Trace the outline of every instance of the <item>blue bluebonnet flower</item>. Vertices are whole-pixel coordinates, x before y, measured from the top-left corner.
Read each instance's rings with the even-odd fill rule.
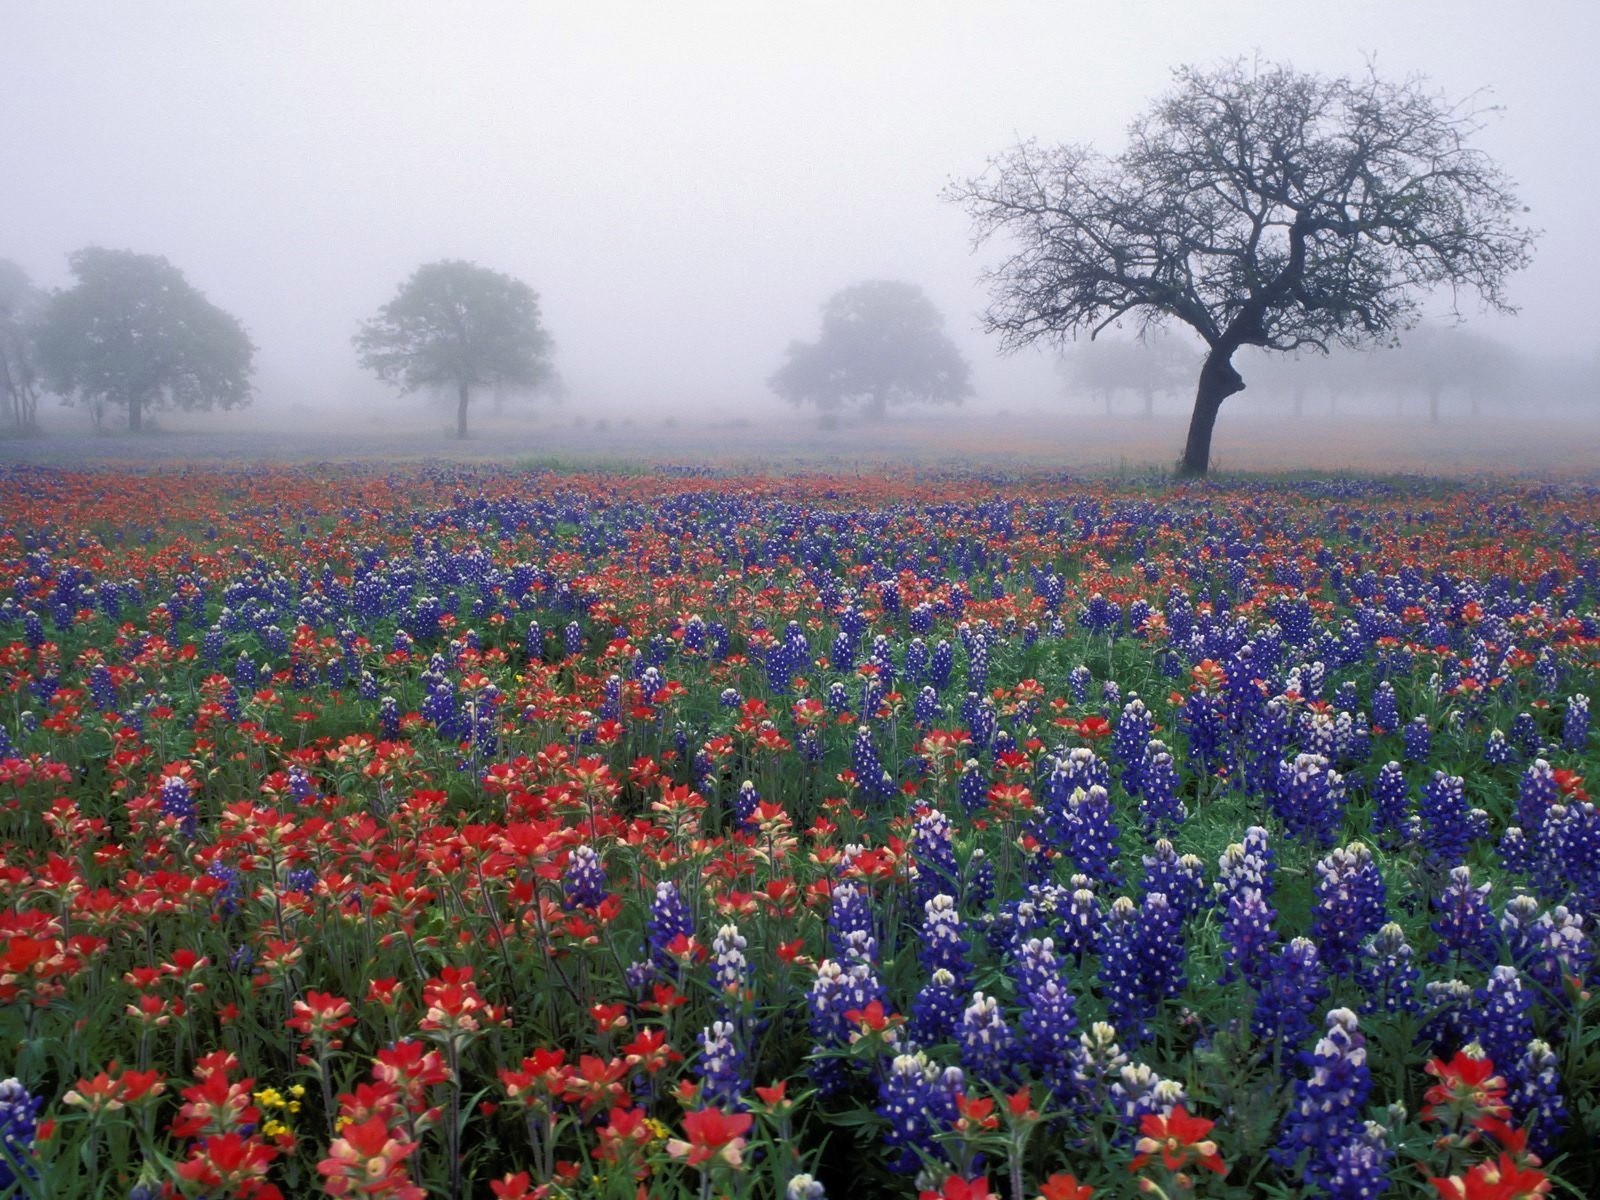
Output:
[[[1419,714],[1406,724],[1402,732],[1403,756],[1407,762],[1426,762],[1431,755],[1432,731],[1425,715]]]
[[[1203,862],[1193,854],[1178,856],[1171,842],[1164,838],[1155,842],[1151,853],[1142,857],[1144,869],[1144,893],[1163,893],[1181,921],[1186,920],[1207,901]]]
[[[930,686],[925,685],[919,690],[914,706],[914,720],[919,727],[931,727],[939,719],[940,707],[937,692]]]
[[[1141,817],[1148,832],[1172,831],[1188,817],[1188,809],[1178,796],[1179,780],[1175,761],[1163,742],[1153,739],[1146,745],[1138,773],[1141,786],[1140,809]]]
[[[1415,1012],[1420,1007],[1416,995],[1416,985],[1421,973],[1414,963],[1414,951],[1407,942],[1400,924],[1388,922],[1364,944],[1357,978],[1364,994],[1361,1009],[1362,1014],[1381,1013]]]
[[[1310,1076],[1296,1080],[1293,1099],[1271,1156],[1280,1167],[1298,1171],[1302,1180],[1313,1187],[1326,1189],[1341,1148],[1363,1137],[1362,1111],[1372,1087],[1366,1059],[1365,1040],[1359,1029],[1357,1015],[1349,1009],[1337,1008],[1326,1014],[1326,1032],[1310,1054]]]
[[[996,998],[978,990],[963,1013],[957,1036],[963,1068],[974,1081],[993,1087],[1003,1087],[1015,1077],[1013,1055],[1015,1036],[1003,1017]]]
[[[936,809],[927,809],[918,813],[914,819],[911,840],[914,869],[914,895],[916,903],[923,906],[936,895],[944,894],[955,897],[960,895],[960,870],[954,850],[952,826],[948,818]]]
[[[1369,849],[1359,841],[1334,850],[1316,864],[1316,900],[1311,919],[1311,936],[1318,942],[1324,963],[1336,975],[1345,975],[1353,968],[1363,939],[1378,930],[1387,920],[1385,884]]]
[[[1568,1112],[1561,1086],[1557,1057],[1549,1044],[1534,1038],[1529,1041],[1510,1074],[1516,1081],[1507,1096],[1516,1126],[1529,1129],[1529,1150],[1547,1160],[1555,1152],[1555,1143],[1567,1126]]]
[[[918,948],[918,958],[923,968],[931,974],[940,969],[948,970],[958,983],[964,983],[971,971],[968,955],[971,946],[965,937],[965,926],[955,900],[949,894],[939,894],[925,902],[922,935]]]
[[[744,1096],[751,1086],[748,1070],[748,1058],[739,1044],[738,1030],[733,1020],[717,1019],[702,1030],[698,1038],[701,1049],[698,1064],[701,1083],[701,1101],[732,1110],[744,1109]]]
[[[1068,897],[1060,922],[1061,945],[1063,953],[1071,954],[1079,964],[1085,955],[1096,952],[1105,915],[1097,895],[1088,886],[1075,886]]]
[[[894,796],[895,786],[892,778],[883,766],[872,737],[871,729],[863,723],[858,729],[852,752],[852,765],[858,784],[864,795],[882,800]]]
[[[1092,680],[1092,676],[1088,668],[1080,664],[1072,669],[1068,676],[1068,684],[1074,703],[1081,705],[1086,701],[1088,688]]]
[[[1067,802],[1066,819],[1068,837],[1067,852],[1077,870],[1085,875],[1117,885],[1121,878],[1117,865],[1119,856],[1119,830],[1114,818],[1115,810],[1106,788],[1097,784],[1086,789],[1073,792]]]
[[[1110,1020],[1120,1038],[1136,1042],[1143,1036],[1145,1020],[1151,1015],[1143,983],[1139,911],[1130,897],[1118,897],[1112,904],[1099,934],[1098,942],[1100,991]]]
[[[1473,989],[1460,979],[1429,980],[1423,988],[1425,1020],[1419,1032],[1418,1041],[1420,1045],[1431,1046],[1436,1055],[1447,1057],[1471,1043],[1475,1035],[1472,1007]]]
[[[1527,831],[1536,831],[1542,828],[1550,807],[1559,801],[1559,787],[1550,763],[1542,758],[1530,763],[1519,778],[1518,795],[1513,817],[1514,823]]]
[[[870,959],[876,958],[876,919],[867,889],[858,883],[846,881],[837,883],[833,889],[828,920],[828,938],[830,949],[835,956],[843,957],[852,946],[858,949]]]
[[[1202,690],[1193,690],[1183,699],[1178,712],[1178,724],[1186,733],[1187,763],[1189,770],[1196,775],[1211,776],[1227,759],[1225,741],[1227,730],[1226,714],[1221,700],[1216,694]]]
[[[1272,958],[1259,988],[1251,1025],[1257,1037],[1270,1046],[1277,1058],[1286,1062],[1313,1032],[1312,1017],[1329,995],[1324,972],[1315,944],[1306,938],[1295,938]]]
[[[1121,778],[1124,790],[1129,796],[1139,796],[1141,791],[1141,771],[1146,751],[1154,730],[1154,719],[1141,699],[1135,694],[1123,708],[1114,730],[1112,740],[1112,756],[1121,769]]]
[[[401,715],[398,703],[393,696],[384,696],[379,703],[379,711],[380,737],[386,741],[395,741],[399,739],[401,730]]]
[[[1400,727],[1401,722],[1395,690],[1391,682],[1386,679],[1378,683],[1374,689],[1372,698],[1371,711],[1373,726],[1387,732],[1392,732]]]
[[[1433,777],[1424,787],[1419,809],[1422,825],[1422,843],[1434,861],[1449,867],[1461,863],[1473,833],[1472,815],[1466,800],[1463,778],[1436,771]]]
[[[973,850],[968,864],[966,885],[963,894],[964,902],[968,910],[981,913],[988,908],[996,894],[996,874],[994,864],[987,856],[981,846]]]
[[[1509,1081],[1515,1083],[1514,1071],[1534,1033],[1532,1015],[1533,997],[1523,984],[1520,974],[1515,967],[1500,965],[1493,968],[1484,986],[1474,992],[1474,1038]]]
[[[1143,1117],[1151,1115],[1169,1115],[1176,1106],[1189,1104],[1182,1082],[1164,1078],[1146,1064],[1136,1062],[1121,1066],[1108,1091],[1109,1101],[1119,1120],[1118,1140],[1126,1145],[1138,1135]]]
[[[752,970],[745,953],[748,943],[734,924],[729,923],[720,927],[712,943],[711,956],[712,985],[718,995],[718,1005],[725,1015],[737,1011],[742,997],[749,991]]]
[[[0,1080],[0,1191],[9,1189],[19,1181],[34,1178],[35,1172],[31,1164],[38,1125],[38,1114],[43,1103],[43,1096],[34,1097],[16,1077]]]
[[[929,982],[919,990],[913,1002],[909,1027],[910,1038],[920,1047],[951,1040],[965,1010],[964,988],[958,985],[956,978],[949,970],[938,968],[931,973]]]
[[[1077,1022],[1075,1013],[1076,999],[1068,989],[1062,965],[1055,955],[1052,939],[1033,938],[1024,943],[1012,965],[1013,976],[1017,982],[1020,1011],[1021,1048],[1038,1078],[1061,1100],[1072,1091],[1071,1054]]]
[[[980,762],[975,758],[968,758],[965,763],[958,784],[958,797],[966,812],[974,814],[988,805],[989,782],[982,769]]]
[[[1388,1171],[1394,1156],[1387,1129],[1377,1122],[1365,1121],[1355,1136],[1341,1143],[1328,1158],[1324,1186],[1328,1200],[1374,1200],[1389,1188]]]
[[[1563,719],[1563,748],[1574,753],[1582,753],[1587,747],[1590,723],[1590,697],[1586,694],[1569,695],[1567,706]]]
[[[1219,877],[1216,887],[1219,897],[1225,899],[1248,887],[1259,891],[1265,899],[1270,897],[1275,889],[1276,856],[1270,845],[1270,834],[1262,826],[1250,826],[1242,842],[1230,844],[1219,858]]]
[[[1514,752],[1503,731],[1497,728],[1492,730],[1486,739],[1482,754],[1484,762],[1491,766],[1506,766],[1513,760]]]
[[[845,960],[825,959],[818,965],[816,978],[807,996],[808,1023],[813,1045],[807,1068],[821,1095],[834,1095],[848,1086],[850,1074],[845,1062],[829,1053],[847,1046],[851,1025],[846,1014],[856,1010],[866,1010],[873,1001],[885,1002],[887,994],[877,975],[872,961],[856,946],[851,946]],[[864,935],[856,934],[856,940],[864,942]]]
[[[1586,979],[1594,960],[1594,950],[1581,918],[1562,904],[1540,913],[1538,902],[1533,896],[1520,895],[1509,898],[1502,912],[1500,931],[1510,961],[1550,994],[1560,995],[1567,978]]]
[[[1529,712],[1521,712],[1514,718],[1508,734],[1509,739],[1522,755],[1526,757],[1534,755],[1539,752],[1541,739],[1537,724]]]
[[[1391,760],[1378,769],[1368,789],[1373,803],[1371,826],[1373,834],[1389,844],[1403,835],[1410,812],[1408,788],[1401,763]]]
[[[213,911],[223,917],[230,917],[237,914],[240,900],[243,895],[243,884],[237,869],[219,861],[211,864],[206,871],[207,876],[218,881],[221,885],[212,896]]]
[[[1470,867],[1462,865],[1451,869],[1447,883],[1432,905],[1437,915],[1431,926],[1438,940],[1432,957],[1434,961],[1454,960],[1482,966],[1492,962],[1498,957],[1498,940],[1496,926],[1488,899],[1493,884],[1473,885]]]
[[[885,1149],[891,1153],[890,1170],[904,1174],[915,1173],[927,1159],[944,1160],[937,1136],[948,1130],[958,1115],[957,1097],[964,1091],[964,1077],[958,1068],[943,1068],[920,1053],[898,1055],[893,1059],[879,1086],[878,1114],[888,1123],[883,1138]]]
[[[174,818],[183,837],[192,841],[198,834],[198,816],[194,793],[187,779],[175,775],[164,778],[158,789],[158,794],[162,815]]]
[[[1332,769],[1326,757],[1313,754],[1300,754],[1291,762],[1280,762],[1272,808],[1290,835],[1315,847],[1330,847],[1343,822],[1345,791],[1343,777]]]
[[[1254,988],[1260,987],[1278,946],[1278,935],[1274,926],[1276,913],[1256,887],[1243,886],[1228,897],[1226,911],[1220,931],[1225,963],[1225,968],[1220,982],[1226,983],[1242,977]]]
[[[679,936],[691,936],[693,932],[693,920],[674,882],[664,880],[657,883],[646,930],[653,964],[662,969],[672,969],[676,964],[667,947]]]
[[[1128,1060],[1118,1044],[1114,1027],[1106,1022],[1093,1022],[1089,1029],[1080,1034],[1070,1052],[1072,1091],[1081,1109],[1087,1112],[1096,1111],[1109,1100],[1111,1089]]]

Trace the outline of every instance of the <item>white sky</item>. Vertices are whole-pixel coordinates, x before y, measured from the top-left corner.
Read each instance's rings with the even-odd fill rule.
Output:
[[[831,291],[866,278],[905,278],[925,287],[973,364],[980,395],[993,405],[1037,401],[1060,386],[1039,354],[1002,361],[977,326],[985,295],[976,275],[995,252],[970,253],[968,218],[938,192],[1020,138],[1090,142],[1115,153],[1127,122],[1167,87],[1172,66],[1256,55],[1330,73],[1360,71],[1371,54],[1384,75],[1422,73],[1453,97],[1487,85],[1506,110],[1478,139],[1513,175],[1543,237],[1533,267],[1512,285],[1521,318],[1473,325],[1533,349],[1594,350],[1600,286],[1594,183],[1600,148],[1600,5],[1595,0],[1322,2],[874,3],[423,4],[377,3],[0,3],[0,250],[46,284],[66,284],[65,253],[91,243],[166,255],[218,304],[241,316],[259,347],[261,403],[333,404],[374,394],[354,366],[348,338],[420,262],[459,256],[517,275],[539,290],[573,403],[615,408],[701,402],[777,407],[764,385],[790,339],[815,337],[818,307]]]

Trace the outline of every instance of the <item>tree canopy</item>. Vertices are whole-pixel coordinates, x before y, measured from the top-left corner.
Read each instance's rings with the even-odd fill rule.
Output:
[[[353,340],[362,365],[406,394],[427,388],[453,388],[457,395],[457,436],[467,437],[467,409],[473,390],[480,387],[535,389],[556,382],[551,360],[553,341],[541,323],[538,296],[530,286],[505,274],[462,260],[445,260],[420,266],[374,319],[365,322]]]
[[[1201,475],[1208,469],[1212,429],[1222,401],[1245,386],[1230,359],[1242,345],[1287,350],[1380,342],[1416,322],[1424,294],[1435,287],[1476,294],[1487,307],[1511,312],[1505,281],[1529,260],[1535,233],[1517,222],[1522,209],[1501,169],[1469,141],[1481,124],[1481,110],[1432,94],[1420,79],[1328,78],[1282,66],[1233,63],[1211,70],[1179,68],[1173,90],[1131,125],[1125,151],[1110,159],[1085,146],[1022,144],[993,162],[987,174],[950,189],[950,197],[968,205],[980,242],[1000,233],[1012,238],[1009,256],[988,274],[993,300],[985,321],[1008,348],[1095,333],[1126,318],[1146,327],[1174,319],[1191,327],[1207,345],[1181,471]]]
[[[0,422],[17,430],[32,428],[36,422],[38,375],[35,342],[37,322],[46,298],[44,293],[34,286],[24,270],[10,260],[0,260]]]
[[[769,386],[782,398],[796,405],[812,404],[825,413],[850,404],[858,404],[868,416],[882,417],[890,403],[958,403],[972,393],[969,366],[943,330],[943,318],[918,286],[901,281],[869,281],[837,291],[823,306],[822,332],[817,342],[791,342],[784,365],[769,380]]]
[[[254,347],[239,320],[207,301],[164,257],[89,246],[68,256],[76,285],[51,296],[40,319],[36,343],[40,372],[49,389],[71,402],[76,398],[92,405],[116,404],[128,407],[130,432],[141,430],[144,409],[171,406],[187,409],[232,408],[249,403]]]

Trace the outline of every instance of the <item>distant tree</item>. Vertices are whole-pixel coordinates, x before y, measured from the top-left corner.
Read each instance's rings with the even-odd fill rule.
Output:
[[[1192,377],[1192,357],[1186,354],[1175,338],[1158,330],[1133,340],[1107,338],[1075,342],[1062,356],[1058,365],[1070,390],[1086,392],[1103,400],[1107,417],[1111,415],[1114,393],[1123,390],[1132,391],[1143,399],[1142,414],[1145,418],[1153,417],[1155,396],[1175,389]]]
[[[533,389],[553,385],[556,377],[550,360],[554,342],[541,323],[538,296],[531,287],[509,276],[465,261],[445,260],[420,266],[400,287],[397,294],[353,339],[361,364],[387,383],[401,387],[403,395],[425,388],[452,388],[457,396],[457,437],[467,437],[467,412],[473,390],[481,387]]]
[[[869,418],[881,419],[891,403],[958,403],[972,393],[969,366],[943,330],[943,318],[918,286],[900,281],[870,281],[848,287],[834,294],[822,307],[822,333],[815,343],[792,342],[785,363],[767,382],[774,392],[794,405],[812,404],[825,414],[856,403]]]
[[[37,322],[46,300],[45,294],[32,283],[24,270],[9,260],[0,260],[0,422],[17,430],[31,429],[36,425],[38,374],[35,339]]]
[[[144,410],[172,406],[184,409],[232,408],[249,403],[254,347],[238,320],[209,302],[164,257],[91,247],[70,254],[68,263],[78,283],[51,296],[41,317],[36,344],[41,375],[48,388],[70,403],[76,398],[94,407],[107,404],[126,405],[130,432],[142,430]]]
[[[1509,312],[1504,282],[1528,261],[1535,233],[1514,223],[1522,209],[1501,169],[1468,142],[1480,126],[1478,111],[1440,99],[1415,78],[1392,84],[1375,76],[1330,79],[1280,66],[1231,64],[1212,70],[1179,68],[1173,91],[1130,126],[1128,147],[1109,161],[1085,147],[1023,144],[996,161],[987,175],[950,189],[949,196],[968,205],[981,241],[1000,232],[1014,237],[1013,253],[989,275],[994,297],[986,323],[1011,348],[1098,330],[1129,316],[1148,326],[1174,319],[1193,328],[1207,345],[1180,472],[1200,476],[1208,469],[1213,428],[1222,401],[1245,386],[1231,359],[1244,346],[1289,350],[1372,343],[1414,323],[1422,291],[1438,285],[1475,292],[1488,307]]]
[[[1430,423],[1440,424],[1442,396],[1448,391],[1463,393],[1468,400],[1473,418],[1481,415],[1483,400],[1513,388],[1515,379],[1523,373],[1511,348],[1491,338],[1459,329],[1422,323],[1395,345],[1374,355],[1374,367],[1381,378],[1396,391],[1397,407],[1404,389],[1421,391],[1427,398]]]

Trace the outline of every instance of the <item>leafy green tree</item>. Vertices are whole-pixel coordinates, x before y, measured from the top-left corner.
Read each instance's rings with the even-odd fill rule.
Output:
[[[889,403],[958,403],[972,393],[969,366],[943,331],[942,317],[918,286],[898,281],[870,281],[841,290],[824,304],[821,338],[812,343],[791,342],[786,363],[769,379],[769,386],[782,398],[798,406],[809,402],[826,414],[854,402],[871,418],[883,418]]]
[[[32,283],[24,270],[9,260],[0,260],[0,422],[20,431],[36,426],[38,376],[35,340],[37,320],[45,302],[45,294]]]
[[[1003,233],[1011,239],[1011,254],[989,275],[994,297],[986,323],[1011,348],[1099,331],[1128,317],[1144,328],[1174,320],[1190,326],[1207,345],[1180,473],[1201,476],[1208,470],[1213,427],[1222,402],[1246,386],[1231,359],[1242,346],[1288,351],[1381,343],[1417,321],[1422,293],[1437,286],[1476,293],[1488,307],[1510,312],[1505,281],[1528,262],[1535,232],[1516,223],[1523,209],[1498,165],[1470,144],[1481,118],[1468,104],[1446,102],[1416,79],[1328,78],[1280,66],[1233,63],[1214,70],[1179,68],[1173,91],[1130,126],[1127,149],[1109,160],[1082,146],[1021,145],[995,161],[987,175],[950,189],[949,197],[967,204],[981,240]]]
[[[185,409],[233,408],[247,404],[252,390],[250,380],[255,349],[239,320],[209,302],[163,257],[89,246],[68,256],[76,285],[52,295],[41,317],[36,344],[41,375],[48,388],[68,401],[81,400],[93,407],[105,404],[126,405],[130,432],[142,430],[144,410],[170,406]]]
[[[554,343],[541,323],[538,296],[531,287],[507,275],[465,261],[447,260],[420,266],[374,319],[365,322],[353,340],[362,365],[406,394],[426,388],[453,388],[457,396],[457,437],[467,437],[467,410],[474,389],[482,387],[535,389],[555,385],[556,378],[550,358]]]

